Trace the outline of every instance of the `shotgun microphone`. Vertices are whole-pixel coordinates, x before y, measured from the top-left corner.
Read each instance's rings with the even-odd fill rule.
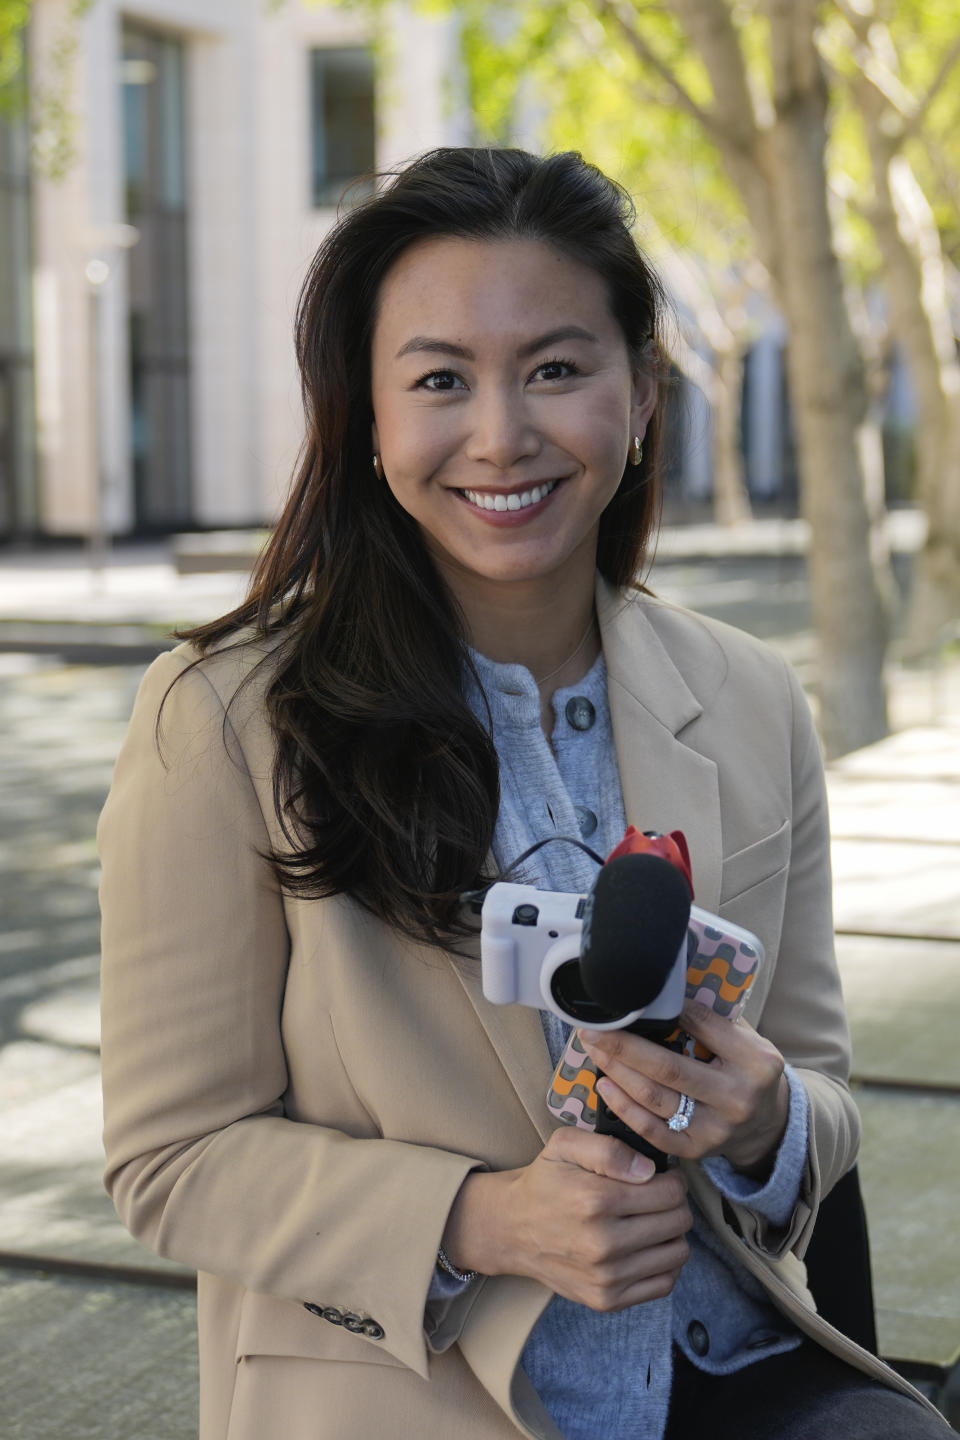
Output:
[[[669,861],[653,854],[628,854],[613,859],[600,869],[584,906],[579,964],[583,987],[594,1002],[616,1015],[643,1008],[647,1018],[676,1019],[682,1006],[685,963],[679,965],[680,986],[667,986],[685,944],[691,909],[691,893],[684,875]],[[650,1014],[651,1005],[658,1013],[663,1007],[653,1004],[666,988],[663,998],[669,1006],[678,1001],[671,1018],[664,1013]]]

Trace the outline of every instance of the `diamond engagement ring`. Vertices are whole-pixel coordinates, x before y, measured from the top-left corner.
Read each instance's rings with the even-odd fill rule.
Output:
[[[695,1101],[685,1094],[680,1094],[678,1106],[674,1113],[667,1121],[668,1128],[674,1132],[682,1132],[687,1130],[694,1113]]]

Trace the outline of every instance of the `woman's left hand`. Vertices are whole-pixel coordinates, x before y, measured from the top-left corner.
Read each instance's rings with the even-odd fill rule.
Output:
[[[694,1001],[684,1008],[680,1025],[715,1054],[710,1063],[679,1054],[625,1030],[598,1032],[583,1029],[579,1034],[590,1057],[606,1077],[597,1086],[609,1108],[635,1132],[666,1153],[690,1160],[722,1154],[741,1172],[758,1179],[768,1174],[786,1127],[789,1111],[789,1085],[784,1070],[785,1061],[777,1048],[745,1022],[733,1023]],[[673,1132],[666,1124],[680,1106],[682,1095],[694,1101],[694,1111],[687,1129]]]

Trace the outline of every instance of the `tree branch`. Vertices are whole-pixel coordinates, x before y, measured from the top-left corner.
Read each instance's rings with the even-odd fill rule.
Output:
[[[860,9],[855,7],[847,0],[832,0],[834,7],[846,21],[857,38],[862,41],[866,40],[868,30],[873,18],[871,14],[865,13]]]
[[[903,83],[899,76],[882,57],[871,37],[874,20],[870,13],[863,14],[846,0],[833,0],[833,4],[851,29],[851,40],[847,44],[848,53],[855,62],[860,75],[891,107],[904,122],[900,140],[918,137],[932,104],[960,59],[960,34],[956,37],[944,55],[937,73],[923,96],[918,99]],[[889,36],[888,26],[882,26]]]
[[[960,59],[960,35],[958,35],[945,54],[938,71],[923,97],[915,102],[913,112],[909,119],[908,128],[911,133],[916,133],[924,121],[932,103]]]
[[[726,0],[674,0],[673,7],[709,74],[714,94],[714,114],[727,144],[755,161],[758,136],[758,127],[745,58]]]
[[[768,162],[765,150],[767,135],[758,122],[749,81],[745,56],[726,0],[671,0],[671,12],[678,18],[690,44],[707,71],[713,92],[711,123],[706,132],[719,151],[726,170],[741,197],[756,235],[761,259],[769,272],[774,273],[777,267],[775,228],[772,217]]]
[[[811,59],[815,56],[814,35],[815,7],[810,0],[766,0],[765,8],[770,32],[770,50],[774,83],[774,94],[782,104],[789,104],[797,94],[808,91],[815,80],[815,67],[811,67]]]
[[[709,132],[717,130],[717,122],[713,113],[703,108],[696,102],[676,75],[624,16],[619,5],[612,0],[594,0],[594,5],[599,17],[611,22],[640,61],[654,71],[670,89],[682,108]]]

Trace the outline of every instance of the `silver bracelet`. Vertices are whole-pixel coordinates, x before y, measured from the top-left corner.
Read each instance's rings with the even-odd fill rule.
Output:
[[[442,1246],[438,1248],[437,1263],[443,1271],[459,1282],[468,1283],[476,1279],[479,1272],[474,1270],[462,1271],[455,1266],[449,1258]]]

